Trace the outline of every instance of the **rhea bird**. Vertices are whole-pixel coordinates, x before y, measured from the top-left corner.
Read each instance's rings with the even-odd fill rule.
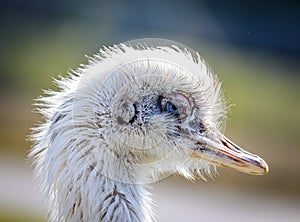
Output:
[[[43,195],[48,212],[48,220],[57,222],[68,221],[156,221],[151,208],[153,203],[149,189],[150,184],[174,173],[193,179],[197,177],[214,176],[217,166],[228,167],[245,173],[260,175],[268,173],[268,166],[263,159],[240,148],[222,134],[226,113],[226,106],[221,89],[221,83],[199,54],[181,44],[165,40],[148,40],[143,39],[102,48],[98,53],[89,58],[89,62],[56,81],[59,91],[46,91],[46,96],[37,99],[37,108],[46,121],[35,128],[31,137],[34,144],[29,156],[33,162],[36,180]]]

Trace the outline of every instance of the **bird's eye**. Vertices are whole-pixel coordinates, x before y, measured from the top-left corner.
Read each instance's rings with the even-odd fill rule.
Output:
[[[168,101],[169,102],[166,102],[164,109],[165,111],[175,115],[179,115],[179,112],[177,108],[172,102]]]
[[[166,112],[175,116],[182,120],[183,120],[190,114],[192,107],[191,109],[191,104],[189,100],[185,95],[178,93],[173,93],[175,94],[166,95],[166,97],[160,96],[158,100],[159,105],[160,103],[161,111]]]

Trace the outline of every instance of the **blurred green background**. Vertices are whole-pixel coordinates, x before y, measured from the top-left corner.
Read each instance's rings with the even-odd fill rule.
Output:
[[[155,185],[160,221],[182,221],[181,216],[188,221],[221,221],[249,221],[245,218],[269,221],[299,221],[300,215],[300,79],[300,13],[300,5],[292,1],[286,1],[279,3],[275,1],[251,1],[247,2],[239,1],[185,1],[181,0],[169,1],[100,1],[0,0],[0,80],[0,221],[45,221],[39,195],[31,179],[31,170],[25,159],[31,144],[25,140],[31,127],[43,119],[32,111],[33,99],[42,93],[42,89],[52,88],[52,78],[60,74],[65,75],[68,71],[87,61],[86,55],[96,53],[101,46],[122,42],[137,38],[153,37],[171,39],[182,43],[198,51],[222,80],[224,92],[230,106],[227,122],[226,135],[242,147],[263,157],[269,164],[270,174],[260,177],[250,176],[224,169],[219,169],[220,177],[208,182],[198,181],[193,184],[177,177],[172,177]],[[215,212],[223,213],[220,218],[216,217]]]

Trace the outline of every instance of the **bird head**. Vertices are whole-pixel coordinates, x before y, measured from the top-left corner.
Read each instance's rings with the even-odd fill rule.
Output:
[[[204,171],[212,174],[217,166],[228,167],[245,173],[261,175],[268,171],[268,167],[264,160],[259,157],[244,150],[225,137],[222,132],[226,113],[226,107],[221,90],[221,85],[216,76],[200,56],[192,50],[177,43],[165,41],[153,44],[153,41],[140,40],[101,49],[98,54],[90,59],[90,63],[79,70],[77,76],[73,82],[74,94],[73,120],[77,130],[78,144],[90,144],[92,154],[86,159],[103,163],[98,169],[107,176],[122,181],[129,168],[132,177],[147,178],[146,182],[152,182],[163,176],[177,172],[191,179],[196,175],[202,176]]]

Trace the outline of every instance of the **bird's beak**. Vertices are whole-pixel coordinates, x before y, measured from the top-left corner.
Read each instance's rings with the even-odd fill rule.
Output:
[[[242,149],[229,140],[223,134],[218,134],[213,136],[203,136],[196,138],[196,142],[199,146],[199,149],[192,151],[191,156],[198,158],[203,158],[210,161],[216,165],[231,168],[244,173],[258,175],[263,175],[269,172],[267,163],[263,159],[256,155],[250,153]]]

